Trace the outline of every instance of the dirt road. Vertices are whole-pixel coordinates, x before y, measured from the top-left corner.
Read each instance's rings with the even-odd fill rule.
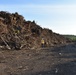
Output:
[[[19,51],[15,50],[11,51],[12,50],[4,50],[2,51],[1,49],[0,54],[0,75],[76,75],[76,45],[75,43],[71,43],[73,44],[70,44],[59,46],[47,48],[41,48],[34,50],[17,50]]]

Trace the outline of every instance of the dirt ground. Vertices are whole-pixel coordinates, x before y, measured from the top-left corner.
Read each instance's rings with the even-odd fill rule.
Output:
[[[12,50],[14,51],[10,50],[1,50],[0,53],[0,75],[76,75],[76,44],[74,43],[70,43],[72,44],[69,44],[58,46],[47,48],[41,48],[34,50]]]

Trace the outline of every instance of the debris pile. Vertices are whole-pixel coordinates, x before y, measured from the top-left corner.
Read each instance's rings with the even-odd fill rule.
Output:
[[[57,44],[62,44],[67,42],[67,39],[66,39],[62,36],[58,34],[52,32],[52,30],[46,29],[44,27],[44,29],[40,27],[40,26],[35,23],[35,21],[31,22],[32,21],[26,21],[23,16],[19,15],[16,11],[16,13],[11,13],[3,11],[1,11],[0,14],[0,49],[12,49],[10,50],[15,49],[26,49],[31,48],[33,49],[41,47],[42,42],[41,44],[42,37],[44,40],[44,46],[53,46]]]

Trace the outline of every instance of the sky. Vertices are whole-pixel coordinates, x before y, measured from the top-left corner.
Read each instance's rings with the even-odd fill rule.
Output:
[[[54,32],[61,34],[65,34],[76,35],[76,0],[0,0],[0,11],[9,11],[7,12],[13,13],[18,12],[19,14],[24,16],[25,20],[31,20],[31,21],[35,20],[36,23],[41,26],[41,27],[50,29]]]

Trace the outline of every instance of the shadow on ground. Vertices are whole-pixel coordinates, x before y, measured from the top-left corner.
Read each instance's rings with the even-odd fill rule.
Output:
[[[46,71],[37,72],[31,75],[76,75],[76,43],[71,43],[73,44],[69,44],[58,47],[54,47],[54,48],[49,50],[52,52],[52,56],[55,58],[59,59],[60,63],[55,63],[57,64],[53,65],[53,67],[47,71]],[[51,59],[50,58],[50,60],[51,60]],[[50,64],[51,64],[51,63],[50,62]]]
[[[55,53],[60,55],[59,56],[57,55],[57,57],[64,58],[76,58],[76,43],[71,43],[73,44],[69,44],[58,47],[56,47],[50,51],[53,52]]]
[[[48,48],[43,48],[36,50],[23,50],[15,51],[17,50],[11,51],[0,51],[0,75],[76,75],[76,43],[70,43],[72,44],[62,45],[61,46],[59,45],[54,47]]]
[[[63,64],[59,64],[53,67],[52,70],[39,72],[31,75],[76,75],[76,61],[70,61],[72,62],[68,62]]]

